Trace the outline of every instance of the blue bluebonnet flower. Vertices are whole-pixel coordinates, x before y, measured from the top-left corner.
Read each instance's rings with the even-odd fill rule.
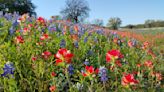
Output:
[[[85,65],[89,65],[89,63],[88,59],[85,59],[84,63]]]
[[[75,41],[74,44],[74,45],[77,49],[79,47],[78,42],[79,41]]]
[[[100,80],[103,82],[106,82],[108,79],[107,73],[107,69],[104,67],[100,67],[99,72],[100,78],[101,76]]]
[[[68,68],[68,71],[70,75],[73,75],[74,73],[74,68],[72,64],[70,64]]]
[[[111,32],[111,36],[114,38],[119,38],[119,35],[115,32]]]
[[[12,20],[12,26],[15,27],[19,24],[17,21],[18,20]]]
[[[71,35],[74,34],[74,30],[72,29],[70,29],[70,33]]]
[[[85,31],[83,30],[79,30],[78,33],[79,38],[80,37],[85,34]]]
[[[56,27],[48,27],[48,29],[51,33],[52,32],[56,30]]]
[[[14,32],[15,31],[13,25],[11,28],[10,26],[9,33],[11,36]]]
[[[103,30],[97,30],[96,33],[102,35],[103,34]]]
[[[122,43],[120,39],[117,41],[118,45],[122,45],[120,44]]]
[[[4,17],[8,20],[12,20],[12,14],[10,13],[5,13]]]
[[[60,43],[60,47],[63,48],[66,46],[66,43],[64,39],[62,39]]]
[[[56,31],[56,25],[52,24],[48,26],[48,30],[51,32]]]
[[[87,54],[89,55],[93,55],[93,51],[91,50],[89,50]]]
[[[3,15],[3,11],[0,11],[0,19]]]
[[[58,24],[58,29],[61,29],[61,23]]]
[[[0,75],[3,77],[4,76],[5,77],[9,77],[6,75],[13,75],[14,73],[15,67],[14,69],[14,64],[10,62],[7,62],[4,66],[3,71],[4,69],[4,73]]]
[[[85,37],[84,39],[84,43],[86,43],[88,41],[88,37]]]
[[[136,39],[132,39],[132,45],[135,46],[137,45],[137,40]]]

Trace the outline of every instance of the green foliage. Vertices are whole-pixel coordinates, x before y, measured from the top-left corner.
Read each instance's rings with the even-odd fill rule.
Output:
[[[3,74],[4,70],[4,65],[8,62],[12,62],[15,68],[14,75],[9,75],[8,78],[0,75],[0,91],[9,92],[48,92],[50,87],[54,85],[56,87],[55,91],[59,92],[64,91],[77,92],[81,91],[82,92],[90,92],[121,91],[125,92],[150,91],[162,90],[161,81],[157,79],[157,77],[153,76],[151,72],[159,72],[163,71],[159,63],[162,63],[163,55],[156,53],[157,57],[154,58],[146,52],[150,49],[142,49],[143,44],[139,42],[136,46],[129,47],[128,43],[129,39],[119,37],[115,34],[111,33],[106,36],[95,32],[91,33],[88,33],[86,28],[84,35],[78,36],[78,39],[74,39],[70,31],[71,27],[69,26],[65,34],[62,33],[63,29],[63,25],[59,23],[54,22],[50,23],[56,25],[56,30],[52,32],[47,28],[50,24],[44,25],[44,22],[38,23],[39,22],[34,20],[30,23],[27,19],[15,28],[19,29],[27,27],[27,25],[32,24],[32,27],[28,27],[30,31],[16,32],[11,37],[11,39],[5,40],[4,39],[8,34],[7,30],[11,25],[10,21],[1,18],[0,21],[6,23],[1,27],[0,33],[2,32],[1,36],[2,38],[0,46],[0,74]],[[74,74],[70,75],[67,68],[71,65],[64,62],[59,66],[56,64],[57,60],[54,56],[61,47],[60,45],[63,38],[66,43],[65,48],[71,51],[67,51],[74,54],[71,64],[73,65],[74,69]],[[106,67],[107,71],[108,80],[106,82],[102,82],[100,78],[100,74],[93,73],[86,77],[83,76],[81,71],[87,72],[86,71],[84,63],[85,59],[89,61],[89,66],[93,66],[96,71],[96,68]],[[129,73],[134,74],[135,79],[139,80],[139,83],[135,85],[128,84],[128,86],[124,86],[121,84],[124,73]],[[112,61],[108,62],[106,60],[106,53],[110,50],[119,50],[123,56],[122,58],[116,57],[112,57]],[[153,68],[147,67],[144,64],[146,60],[151,60],[153,63]],[[45,59],[43,56],[43,51],[48,51],[52,53],[50,57]],[[18,41],[17,43],[18,36],[22,37],[24,41],[21,43]],[[41,37],[45,34],[49,36],[45,39],[41,41]],[[121,64],[120,68],[115,62],[119,60]],[[78,41],[78,47],[74,46],[74,41]],[[77,30],[73,29],[74,35],[78,34]],[[57,76],[52,76],[51,72],[55,72]],[[37,58],[36,60],[32,60],[33,56]],[[136,64],[141,64],[140,68]],[[118,38],[117,42],[113,41]],[[84,41],[86,37],[88,41]],[[87,53],[91,51],[93,53]],[[157,68],[160,66],[160,69]]]
[[[147,28],[160,27],[164,27],[164,21],[162,20],[146,20],[144,24],[140,24],[134,25],[130,24],[132,25],[128,25],[122,28],[131,28],[129,29],[136,28]]]
[[[34,11],[35,7],[31,1],[32,0],[0,0],[0,11],[8,12],[12,13],[15,12],[19,12],[22,16],[22,14],[29,13],[31,15],[36,15],[36,13]]]
[[[108,22],[107,27],[108,27],[114,30],[117,30],[120,26],[122,22],[120,18],[116,17],[112,17],[114,18],[110,18]]]

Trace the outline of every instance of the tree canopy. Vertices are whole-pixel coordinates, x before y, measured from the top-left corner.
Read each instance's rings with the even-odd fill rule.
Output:
[[[84,19],[84,18],[88,17],[89,13],[89,9],[90,11],[87,1],[83,0],[67,0],[66,3],[65,7],[62,11],[61,9],[61,14],[68,19],[74,20],[75,22],[79,22],[80,19]]]
[[[0,11],[8,12],[12,13],[15,12],[19,12],[21,15],[25,13],[29,13],[31,15],[36,15],[35,11],[34,13],[35,8],[34,4],[30,1],[32,0],[0,0]]]
[[[113,17],[109,19],[107,26],[111,28],[112,29],[117,30],[120,26],[122,22],[120,18],[116,17]]]

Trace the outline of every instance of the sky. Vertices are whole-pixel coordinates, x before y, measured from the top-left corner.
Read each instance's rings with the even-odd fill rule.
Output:
[[[86,20],[92,21],[95,19],[101,19],[104,21],[104,25],[106,25],[108,21],[111,17],[117,17],[121,18],[122,22],[122,26],[124,26],[130,24],[139,24],[144,23],[144,21],[148,19],[152,19],[159,20],[159,19],[164,20],[164,0],[85,0],[88,1],[88,2],[90,10],[88,19]],[[60,11],[64,8],[66,0],[32,0],[32,1],[36,7],[36,9],[35,10],[38,16],[41,16],[47,19],[54,15],[60,15]]]

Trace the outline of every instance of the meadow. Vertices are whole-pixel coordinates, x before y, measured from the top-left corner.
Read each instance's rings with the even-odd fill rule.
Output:
[[[138,92],[162,92],[164,89],[163,80],[164,68],[163,70],[164,63],[164,59],[163,48],[157,46],[163,46],[163,33],[158,33],[146,34],[151,32],[144,31],[140,32],[140,31],[135,32],[125,31],[117,31],[105,29],[100,27],[96,27],[91,25],[75,24],[67,20],[57,20],[56,17],[52,17],[49,21],[41,17],[36,18],[30,17],[26,14],[21,16],[9,14],[5,16],[0,16],[0,85],[0,92],[69,92]],[[155,45],[159,48],[154,49]]]
[[[124,29],[120,30],[121,32],[119,34],[121,35],[126,35],[130,37],[134,38],[142,42],[147,41],[148,41],[153,49],[160,51],[164,51],[164,39],[163,41],[164,37],[164,28],[162,27],[159,27],[155,28],[147,28],[133,29]],[[123,32],[123,34],[121,33],[122,32]]]

